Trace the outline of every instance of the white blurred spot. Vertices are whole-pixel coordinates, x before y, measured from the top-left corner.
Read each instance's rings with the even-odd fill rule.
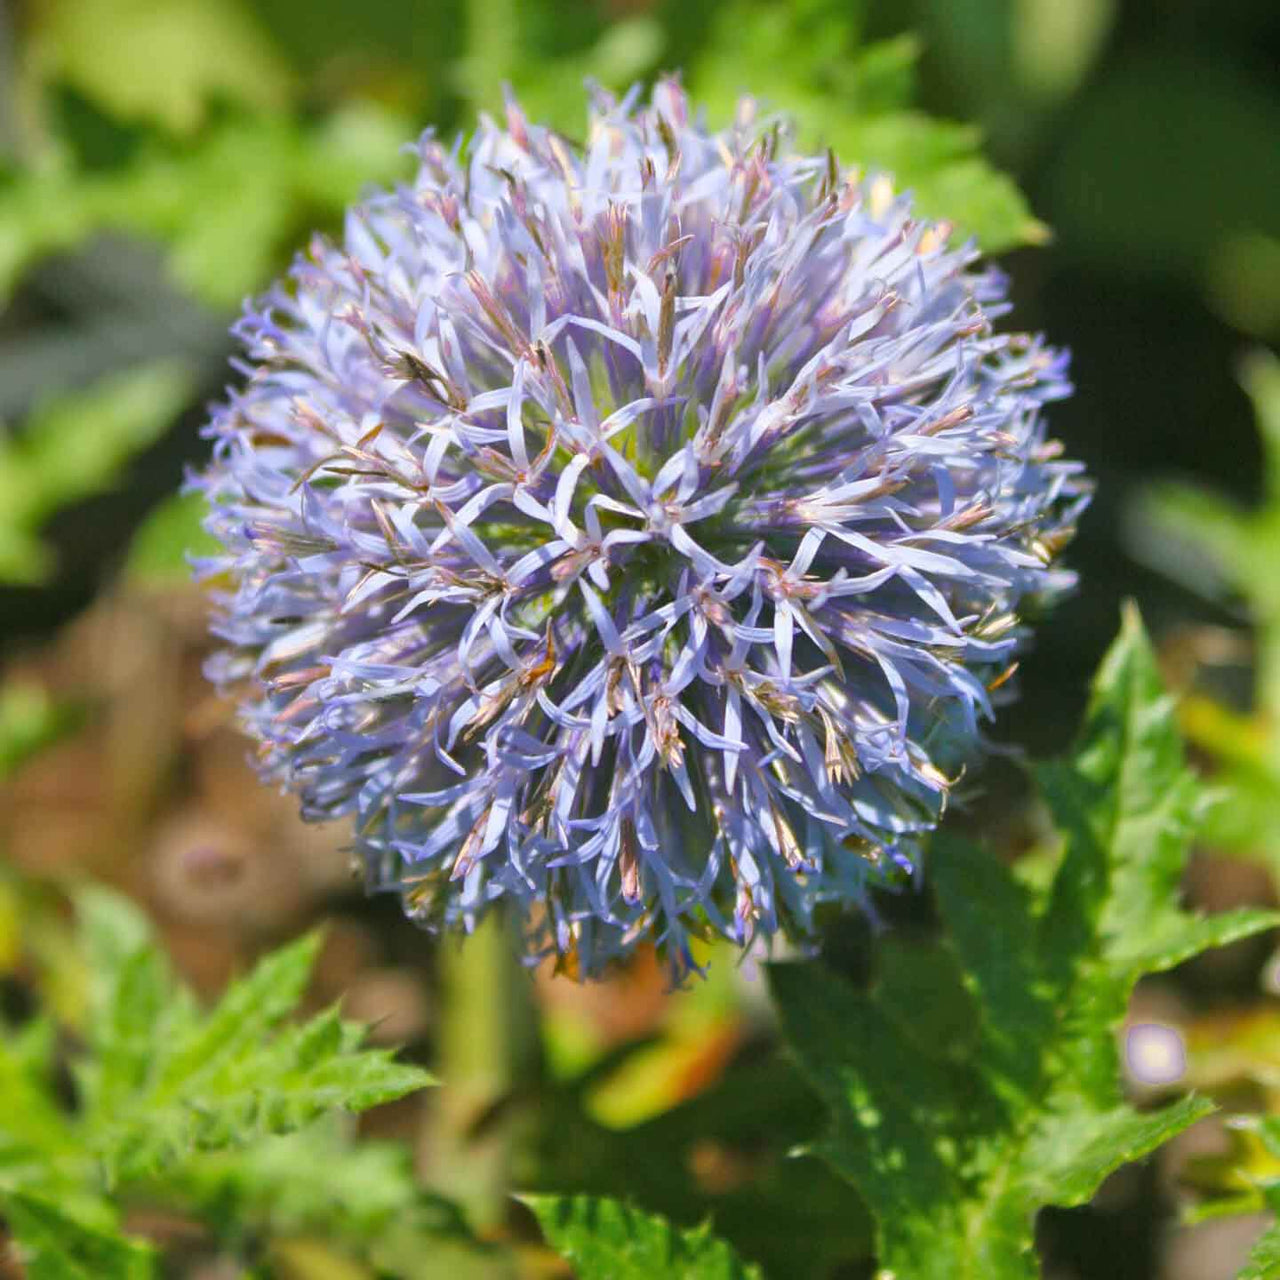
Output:
[[[1132,1024],[1126,1031],[1125,1054],[1128,1071],[1133,1081],[1150,1086],[1161,1086],[1175,1083],[1185,1075],[1187,1063],[1186,1047],[1181,1035],[1174,1027],[1153,1023]]]
[[[1280,952],[1276,952],[1270,958],[1262,971],[1260,984],[1263,991],[1269,995],[1280,996]]]

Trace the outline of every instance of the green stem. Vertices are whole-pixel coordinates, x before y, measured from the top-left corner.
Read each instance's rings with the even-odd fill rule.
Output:
[[[447,939],[440,952],[440,1011],[437,1071],[443,1086],[433,1093],[422,1135],[420,1155],[426,1182],[462,1206],[474,1228],[484,1233],[500,1225],[506,1216],[511,1187],[511,1166],[516,1140],[514,1110],[504,1105],[531,1064],[534,1046],[530,980],[517,963],[503,919],[494,912],[465,940]]]
[[[1269,609],[1256,609],[1255,630],[1257,647],[1255,681],[1255,696],[1257,709],[1267,722],[1271,735],[1273,763],[1280,765],[1280,607]]]

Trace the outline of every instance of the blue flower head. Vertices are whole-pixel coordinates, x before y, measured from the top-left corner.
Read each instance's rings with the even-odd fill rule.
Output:
[[[661,82],[647,106],[596,92],[581,149],[507,105],[505,128],[485,117],[465,148],[422,137],[415,180],[350,209],[341,245],[320,238],[238,323],[245,381],[212,418],[213,462],[201,479],[224,554],[203,567],[234,584],[219,597],[212,679],[237,690],[266,775],[298,793],[307,819],[354,818],[356,848],[374,886],[398,889],[409,914],[432,928],[468,928],[501,899],[523,920],[529,958],[552,954],[589,976],[645,940],[657,943],[678,979],[691,967],[690,937],[810,936],[818,904],[861,900],[868,884],[909,875],[984,718],[1024,636],[1019,611],[1072,585],[1054,562],[1088,496],[1081,472],[1045,434],[1043,404],[1069,394],[1065,355],[1030,336],[993,330],[1006,307],[1004,280],[942,226],[919,222],[889,182],[789,148],[785,127],[756,121],[749,100],[721,134],[692,120],[678,84]]]

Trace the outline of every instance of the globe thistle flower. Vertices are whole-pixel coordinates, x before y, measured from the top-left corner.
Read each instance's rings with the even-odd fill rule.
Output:
[[[678,980],[692,967],[691,936],[810,936],[819,904],[864,901],[867,884],[911,875],[961,766],[1024,637],[1018,610],[1072,584],[1053,563],[1087,497],[1081,473],[1046,436],[1041,406],[1068,393],[1065,356],[1034,337],[993,331],[1006,309],[1004,280],[878,178],[790,149],[783,125],[757,123],[749,100],[722,134],[693,121],[679,85],[662,82],[647,106],[596,91],[582,150],[507,104],[505,128],[486,117],[467,147],[421,138],[415,181],[350,209],[342,245],[320,239],[238,323],[245,380],[212,419],[213,463],[201,480],[225,554],[203,566],[235,584],[220,596],[212,679],[237,690],[266,775],[299,794],[305,818],[354,817],[356,848],[373,886],[400,890],[408,913],[432,928],[471,927],[502,899],[524,922],[529,959],[551,954],[588,977],[644,940],[658,944]]]

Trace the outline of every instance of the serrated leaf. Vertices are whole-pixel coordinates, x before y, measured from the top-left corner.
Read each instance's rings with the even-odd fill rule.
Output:
[[[728,1244],[712,1235],[708,1227],[682,1231],[660,1217],[642,1212],[617,1200],[587,1196],[538,1196],[521,1197],[537,1218],[549,1242],[574,1268],[579,1280],[649,1280],[657,1275],[677,1280],[763,1280],[759,1269],[741,1261]]]
[[[0,1209],[33,1259],[30,1275],[48,1280],[133,1280],[151,1274],[116,1230],[117,1200],[176,1209],[204,1221],[219,1238],[241,1242],[247,1229],[306,1231],[391,1273],[415,1277],[425,1246],[447,1243],[460,1258],[484,1252],[452,1204],[418,1187],[407,1147],[359,1143],[346,1115],[410,1093],[431,1081],[425,1071],[395,1061],[389,1051],[362,1048],[365,1030],[331,1008],[303,1023],[294,1020],[319,944],[313,934],[268,955],[206,1012],[174,981],[146,916],[123,896],[89,885],[75,893],[91,986],[81,1036],[69,1064],[78,1085],[76,1107],[67,1110],[54,1076],[65,1049],[47,1021],[36,1020],[0,1041]]]
[[[0,1211],[8,1222],[29,1280],[146,1280],[154,1274],[154,1259],[150,1249],[118,1232],[104,1227],[87,1225],[70,1216],[48,1199],[19,1191],[0,1189]]]
[[[17,1181],[30,1176],[44,1176],[44,1164],[76,1150],[75,1136],[66,1116],[54,1103],[47,1074],[47,1064],[52,1052],[52,1025],[44,1020],[33,1020],[20,1034],[13,1034],[0,1023],[0,1097],[3,1101],[3,1111],[0,1115],[0,1181]]]
[[[129,1036],[128,1024],[133,1015],[127,1006],[128,996],[122,988],[137,984],[143,975],[135,969],[140,957],[151,957],[149,981],[163,986],[167,995],[167,980],[149,918],[139,907],[122,895],[98,885],[83,885],[75,893],[75,903],[82,933],[89,983],[86,1036],[94,1055],[91,1063],[84,1064],[97,1072],[104,1056],[110,1058],[119,1035]],[[147,1000],[151,1020],[157,1015],[155,993]]]
[[[180,1044],[169,1049],[157,1074],[157,1091],[163,1099],[197,1076],[215,1076],[223,1067],[263,1044],[266,1037],[292,1013],[304,993],[319,947],[320,935],[311,933],[265,956],[247,976],[233,982],[199,1028],[193,1028]]]
[[[1058,879],[1063,891],[1051,903],[1048,925],[1066,930],[1079,926],[1079,908],[1090,900],[1096,905],[1098,930],[1109,965],[1127,976],[1166,969],[1211,946],[1256,932],[1277,920],[1274,913],[1238,912],[1209,923],[1180,909],[1179,892],[1189,841],[1198,819],[1199,789],[1184,762],[1172,700],[1164,693],[1154,655],[1134,611],[1127,611],[1122,637],[1107,655],[1096,677],[1084,734],[1072,760],[1040,769],[1039,779],[1058,827],[1068,837],[1068,855]]]
[[[148,947],[134,951],[123,961],[112,994],[111,1002],[91,1024],[91,1046],[97,1052],[88,1103],[101,1113],[112,1115],[128,1104],[131,1097],[146,1086],[152,1074],[158,1050],[158,1032],[170,990],[164,963],[156,950]]]
[[[343,1024],[334,1009],[298,1026],[288,1021],[303,995],[320,941],[311,934],[266,956],[247,976],[233,983],[213,1010],[203,1016],[174,984],[154,947],[144,943],[107,968],[114,978],[102,988],[89,1036],[94,1055],[83,1071],[86,1137],[110,1179],[151,1177],[200,1150],[241,1147],[266,1134],[291,1133],[331,1110],[361,1111],[430,1084],[430,1077],[419,1068],[395,1062],[387,1051],[360,1049],[362,1030]]]
[[[1280,923],[1277,913],[1252,911],[1205,919],[1181,911],[1177,897],[1198,798],[1183,761],[1173,713],[1136,613],[1128,611],[1121,636],[1099,670],[1082,739],[1071,759],[1042,771],[1042,780],[1067,846],[1053,881],[1042,891],[1021,884],[996,859],[961,841],[939,841],[930,866],[948,941],[932,955],[942,986],[962,982],[975,1035],[939,1038],[927,1009],[901,998],[891,975],[865,993],[814,966],[776,965],[770,975],[783,1028],[804,1070],[832,1112],[832,1129],[815,1150],[854,1183],[878,1219],[880,1265],[912,1280],[1008,1280],[1035,1275],[1032,1223],[1041,1206],[1084,1204],[1112,1169],[1141,1157],[1214,1108],[1193,1096],[1155,1112],[1139,1112],[1122,1101],[1115,1036],[1137,977],[1180,962],[1197,951]]]
[[[477,1242],[455,1205],[418,1185],[408,1144],[359,1138],[345,1116],[329,1115],[295,1134],[268,1138],[242,1150],[212,1152],[185,1163],[164,1178],[163,1191],[170,1197],[176,1194],[199,1215],[234,1234],[250,1229],[272,1237],[310,1235],[343,1245],[353,1255],[405,1280],[438,1273],[423,1261],[425,1248],[435,1257],[445,1241],[474,1254],[497,1253],[497,1248]]]

